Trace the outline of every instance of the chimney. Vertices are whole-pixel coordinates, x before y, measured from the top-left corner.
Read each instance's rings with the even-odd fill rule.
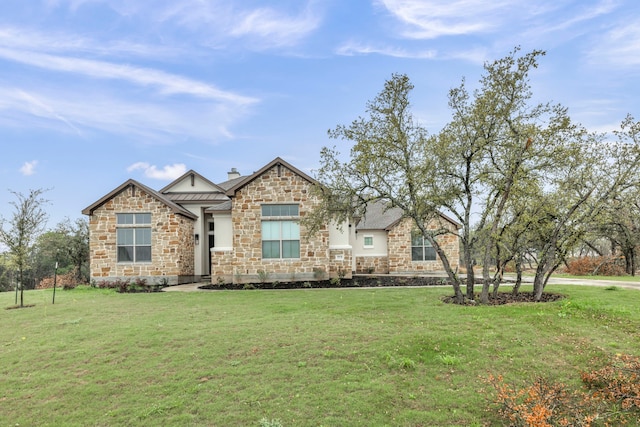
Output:
[[[230,180],[241,177],[241,175],[237,170],[236,168],[232,168],[231,171],[228,172],[228,180]]]

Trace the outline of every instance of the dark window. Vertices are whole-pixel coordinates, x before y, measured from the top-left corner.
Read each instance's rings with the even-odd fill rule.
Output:
[[[116,240],[117,248],[117,262],[151,262],[151,213],[127,213],[125,214],[116,214],[117,218]]]
[[[298,217],[299,215],[299,205],[262,205],[262,259],[300,258],[300,229]]]
[[[412,236],[411,253],[412,257],[412,261],[432,261],[436,260],[436,252],[429,241],[420,234],[414,233]]]

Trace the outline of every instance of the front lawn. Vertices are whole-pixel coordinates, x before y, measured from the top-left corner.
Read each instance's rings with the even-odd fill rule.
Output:
[[[395,426],[500,425],[501,421],[490,407],[491,388],[484,381],[489,374],[502,374],[510,384],[527,384],[540,375],[580,387],[580,371],[594,367],[594,358],[620,353],[640,355],[640,292],[632,290],[550,285],[546,291],[566,294],[568,298],[556,302],[474,307],[443,304],[439,298],[452,292],[448,288],[334,289],[220,291],[191,293],[119,294],[113,291],[82,288],[56,293],[56,305],[51,305],[51,290],[25,292],[25,302],[36,307],[0,311],[3,326],[0,332],[0,396],[2,425],[101,426],[135,425],[260,426],[260,419],[279,420],[283,426]],[[1,308],[13,305],[13,293],[1,293]]]

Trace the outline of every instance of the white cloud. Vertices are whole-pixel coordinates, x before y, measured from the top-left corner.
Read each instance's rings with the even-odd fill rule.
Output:
[[[88,54],[94,56],[128,56],[160,58],[176,57],[184,51],[172,47],[152,45],[124,40],[96,40],[77,34],[71,34],[54,30],[44,33],[32,28],[9,26],[1,26],[0,31],[0,46],[11,49],[53,53],[54,52],[63,53]]]
[[[431,50],[410,51],[406,49],[386,46],[377,46],[355,42],[347,42],[338,48],[336,52],[338,55],[349,56],[375,54],[399,58],[424,59],[434,59],[437,55],[437,51]]]
[[[233,40],[241,40],[246,42],[245,47],[253,50],[296,45],[319,27],[322,19],[315,0],[302,4],[302,8],[295,2],[296,10],[290,11],[282,7],[248,7],[245,2],[232,3],[227,0],[182,0],[177,2],[173,0],[157,0],[150,2],[123,0],[58,0],[54,6],[67,3],[70,10],[74,12],[85,3],[103,3],[115,12],[129,20],[139,19],[147,24],[152,22],[165,27],[189,31],[204,44],[226,44]]]
[[[161,103],[140,98],[130,99],[100,88],[79,86],[55,87],[51,88],[43,87],[27,89],[0,86],[0,124],[21,128],[26,122],[31,127],[37,127],[62,132],[70,132],[86,137],[96,131],[120,135],[128,139],[152,143],[170,143],[187,138],[210,141],[212,143],[235,137],[230,128],[248,113],[247,108],[234,104],[187,100]],[[91,102],[87,102],[87,92],[91,92]]]
[[[295,16],[289,16],[273,9],[267,8],[262,8],[253,10],[240,12],[235,18],[234,22],[230,29],[230,35],[237,37],[243,37],[248,36],[261,40],[263,44],[268,44],[274,46],[282,46],[293,45],[319,27],[320,21],[319,15],[308,8],[299,15]]]
[[[589,58],[592,63],[597,63],[609,67],[637,67],[640,63],[640,18],[635,21],[621,23],[610,30],[600,34],[598,41],[589,53]]]
[[[162,169],[158,169],[157,166],[144,162],[137,162],[127,168],[128,173],[137,170],[143,170],[146,177],[161,180],[173,180],[183,175],[187,170],[185,164],[179,163],[164,166]]]
[[[195,97],[232,102],[238,104],[251,104],[257,102],[257,99],[243,96],[221,90],[212,85],[198,81],[152,69],[116,64],[107,62],[75,58],[0,48],[0,57],[44,69],[74,73],[96,78],[125,80],[130,83],[142,86],[153,86],[158,88],[163,95],[190,95]]]
[[[35,167],[36,167],[38,163],[37,159],[29,162],[25,162],[20,169],[20,172],[25,176],[30,176],[35,174]]]
[[[380,4],[399,20],[408,26],[402,32],[405,37],[420,39],[430,39],[450,35],[460,35],[490,31],[499,25],[502,20],[502,13],[510,9],[518,11],[523,2],[507,0],[488,2],[484,0],[379,0]]]

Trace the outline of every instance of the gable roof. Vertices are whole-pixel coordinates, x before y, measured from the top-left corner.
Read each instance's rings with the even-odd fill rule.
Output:
[[[200,174],[193,170],[190,170],[184,174],[170,183],[158,192],[164,194],[170,192],[171,188],[182,182],[185,178],[190,177],[193,181],[196,177],[201,180],[208,185],[211,186],[213,191],[218,191],[224,193],[224,189],[219,186],[211,181]],[[179,193],[183,193],[183,191],[178,191]]]
[[[398,207],[389,207],[386,201],[378,200],[367,204],[364,214],[356,226],[356,230],[389,230],[399,222],[403,217],[402,209]],[[439,212],[440,217],[454,225],[458,230],[461,226],[459,223],[447,216]]]
[[[313,184],[319,184],[316,180],[293,166],[279,157],[276,158],[257,171],[250,175],[232,180],[227,182],[236,181],[226,190],[226,196],[233,197],[237,191],[244,187],[275,166],[283,166]]]
[[[94,203],[82,210],[82,213],[86,215],[92,215],[93,212],[102,205],[115,197],[123,191],[130,187],[137,187],[157,200],[165,205],[173,212],[194,220],[198,217],[189,211],[183,208],[158,192],[132,179],[129,179]]]

